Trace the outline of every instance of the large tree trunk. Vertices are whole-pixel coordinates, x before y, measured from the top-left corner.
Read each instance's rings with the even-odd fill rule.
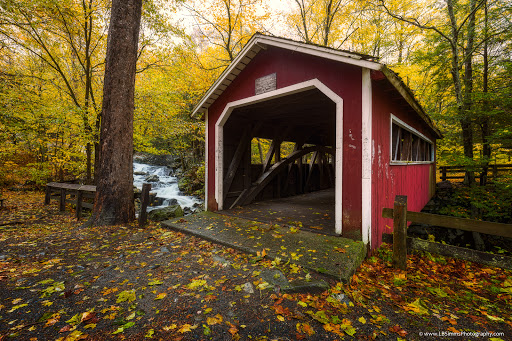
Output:
[[[111,17],[107,47],[100,140],[100,154],[98,168],[97,190],[91,223],[95,225],[101,225],[125,223],[134,220],[133,175],[133,122],[135,77],[138,41],[141,16],[142,0],[112,0]]]

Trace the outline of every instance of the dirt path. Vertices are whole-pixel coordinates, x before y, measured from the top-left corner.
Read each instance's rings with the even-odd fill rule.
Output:
[[[480,333],[491,332],[504,333],[495,340],[512,339],[512,320],[510,309],[512,301],[512,273],[431,255],[410,257],[408,273],[396,271],[389,267],[390,249],[385,247],[367,260],[352,279],[351,284],[345,286],[294,265],[243,254],[228,248],[152,225],[145,229],[122,226],[80,229],[71,212],[59,214],[55,206],[43,207],[41,193],[4,193],[7,208],[0,212],[0,340],[107,340],[116,339],[139,340],[267,340],[404,339],[413,340],[425,338],[423,333]],[[289,280],[323,280],[329,283],[330,289],[319,294],[283,293],[279,287],[270,288],[261,276],[265,272],[279,270]],[[452,339],[471,339],[471,334],[460,334]]]

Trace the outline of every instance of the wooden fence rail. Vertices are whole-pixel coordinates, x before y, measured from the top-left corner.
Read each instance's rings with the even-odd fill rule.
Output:
[[[504,237],[512,238],[512,224],[506,224],[482,221],[426,213],[407,211],[407,196],[396,196],[393,209],[389,208],[383,208],[382,217],[393,219],[393,262],[394,266],[405,270],[406,266],[407,248],[407,221],[418,223],[457,229],[471,232],[475,232]]]
[[[441,180],[445,181],[449,179],[464,179],[465,175],[460,173],[465,173],[468,167],[464,166],[440,166],[439,170],[441,174]],[[489,164],[488,169],[490,173],[490,177],[497,177],[499,173],[512,172],[512,164]],[[478,169],[474,172],[481,172],[483,171],[482,167],[478,167]]]

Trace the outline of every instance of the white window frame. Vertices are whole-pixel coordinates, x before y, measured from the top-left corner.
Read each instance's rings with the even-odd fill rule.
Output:
[[[410,165],[427,164],[431,164],[435,163],[435,157],[434,144],[432,140],[428,138],[417,130],[403,121],[396,117],[395,115],[391,114],[390,117],[390,122],[389,131],[390,137],[389,141],[390,141],[389,145],[390,155],[390,165]],[[408,131],[416,135],[431,145],[431,161],[399,161],[393,160],[393,138],[392,134],[393,130],[393,123]]]

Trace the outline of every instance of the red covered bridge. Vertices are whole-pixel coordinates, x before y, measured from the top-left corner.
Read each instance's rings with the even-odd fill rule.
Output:
[[[297,195],[321,190],[332,198],[333,233],[369,243],[373,249],[381,243],[381,236],[392,224],[391,220],[381,217],[382,207],[392,207],[395,195],[407,195],[410,210],[421,210],[435,192],[435,140],[442,136],[404,83],[384,65],[367,56],[260,34],[256,34],[208,91],[194,110],[194,115],[202,114],[206,122],[206,202],[208,210],[223,210],[253,202]],[[273,141],[262,165],[251,164],[251,140],[256,137]],[[281,157],[281,146],[284,141],[294,143],[294,150],[286,157]]]

